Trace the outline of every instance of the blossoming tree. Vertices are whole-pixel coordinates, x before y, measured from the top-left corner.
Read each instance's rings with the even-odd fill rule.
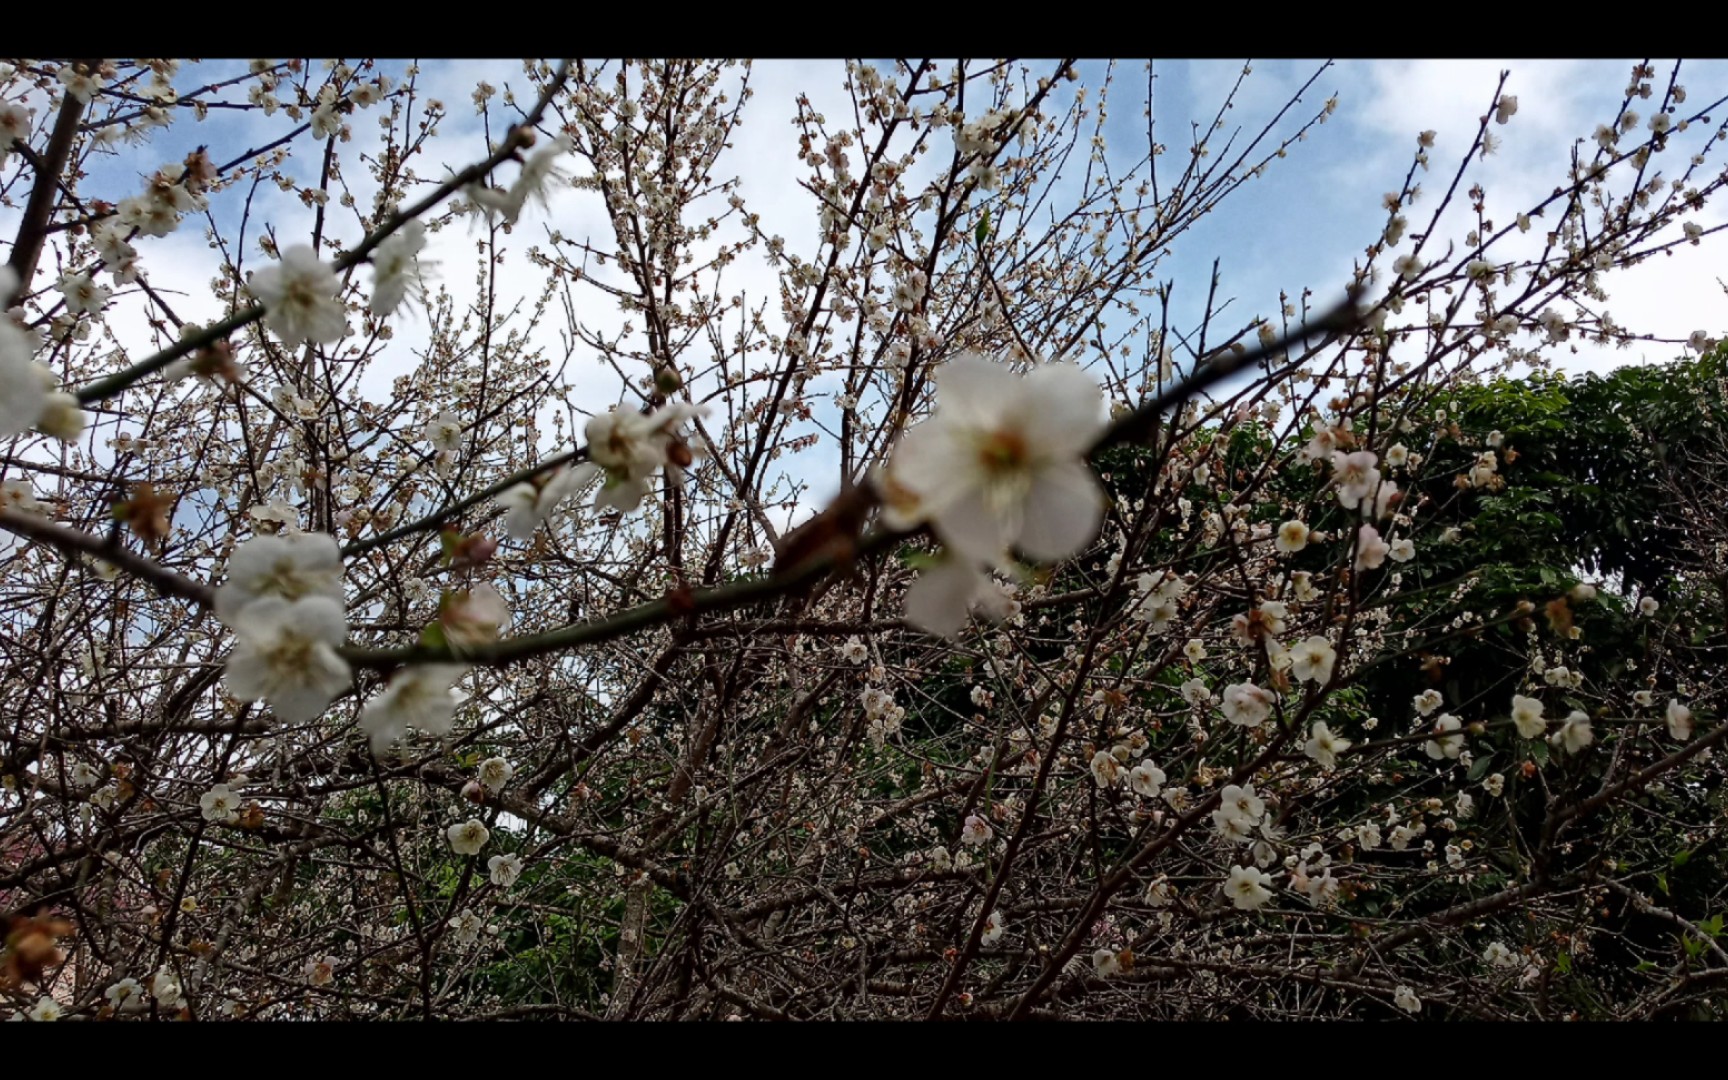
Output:
[[[1638,1016],[1706,1009],[1728,966],[1708,888],[1665,903],[1676,877],[1721,835],[1715,644],[1722,598],[1697,591],[1689,619],[1572,567],[1520,595],[1476,591],[1461,527],[1507,489],[1521,433],[1467,429],[1445,407],[1484,378],[1542,368],[1564,341],[1640,341],[1604,308],[1606,274],[1710,237],[1700,212],[1721,188],[1719,101],[1689,101],[1679,73],[1636,64],[1621,107],[1579,141],[1540,202],[1503,206],[1475,177],[1519,111],[1503,76],[1458,160],[1431,163],[1428,131],[1351,276],[1252,316],[1228,316],[1221,278],[1191,326],[1170,305],[1172,245],[1304,142],[1338,107],[1313,78],[1256,130],[1216,124],[1171,149],[1148,134],[1124,170],[1102,137],[1118,69],[1086,87],[1074,62],[847,64],[844,117],[791,101],[810,243],[771,234],[735,179],[753,68],[708,62],[527,62],[517,89],[474,88],[486,142],[451,139],[430,70],[375,62],[254,61],[229,71],[159,59],[9,62],[0,78],[0,188],[9,253],[0,277],[0,560],[6,718],[0,734],[0,906],[8,915],[4,1001],[28,1018],[421,1017]],[[157,273],[194,236],[213,312],[183,319]],[[1500,637],[1521,645],[1497,680],[1446,680],[1448,658]],[[162,153],[182,127],[233,112],[254,121],[243,141]],[[1623,657],[1595,655],[1598,605]]]

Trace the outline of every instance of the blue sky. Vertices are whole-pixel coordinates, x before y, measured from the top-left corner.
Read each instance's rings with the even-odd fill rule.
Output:
[[[1499,72],[1512,72],[1506,88],[1521,104],[1510,125],[1492,128],[1505,145],[1471,174],[1487,187],[1489,213],[1503,223],[1565,181],[1571,145],[1617,114],[1633,61],[1371,61],[1349,60],[1326,68],[1273,134],[1290,134],[1335,94],[1338,109],[1262,177],[1252,181],[1176,242],[1158,277],[1172,282],[1176,325],[1196,321],[1216,259],[1232,325],[1276,313],[1279,293],[1314,288],[1319,305],[1340,294],[1353,262],[1384,227],[1383,193],[1397,189],[1410,166],[1418,131],[1436,131],[1430,171],[1417,174],[1427,193],[1410,213],[1413,229],[1437,200],[1491,102]],[[716,178],[736,174],[750,209],[794,251],[814,251],[816,203],[795,181],[803,174],[790,121],[800,91],[831,117],[848,113],[839,61],[764,61],[756,63],[743,127]],[[1678,343],[1696,328],[1718,333],[1728,327],[1728,301],[1717,281],[1719,258],[1710,244],[1604,276],[1616,320]],[[183,120],[148,144],[93,161],[81,193],[115,201],[139,190],[141,176],[206,142],[219,162],[292,130],[288,117],[214,110],[202,124]],[[420,175],[437,176],[442,163],[459,169],[488,150],[471,94],[482,78],[500,90],[530,98],[520,61],[433,61],[420,65],[420,94],[442,99],[450,116]],[[1157,61],[1153,107],[1164,175],[1180,167],[1192,124],[1208,124],[1243,69],[1243,61]],[[209,287],[212,254],[195,223],[171,237],[138,242],[151,280],[190,319],[219,313]],[[503,287],[528,292],[536,277],[519,253],[551,232],[610,243],[611,228],[593,193],[564,191],[546,211],[531,212],[509,243],[516,252],[500,271]],[[1323,63],[1317,60],[1256,61],[1224,123],[1255,134]],[[1116,63],[1106,135],[1112,162],[1132,161],[1146,146],[1144,61]],[[306,233],[313,215],[296,196],[267,184],[258,189],[250,213],[247,265],[263,265],[256,239],[266,224],[287,242]],[[441,280],[462,301],[474,291],[472,231],[457,224],[434,236],[424,258],[440,262]],[[340,147],[346,176],[363,202],[370,194],[361,155],[374,147],[380,107],[350,117],[355,140]],[[578,408],[598,412],[620,399],[617,377],[593,357],[577,356]],[[1674,344],[1654,343],[1619,352],[1586,346],[1558,358],[1568,368],[1603,368],[1628,361],[1669,359],[1681,350]],[[387,396],[392,376],[410,369],[425,326],[411,317],[400,324],[393,354],[372,376],[367,391]],[[1683,73],[1690,111],[1728,94],[1728,62],[1689,62]],[[284,171],[302,182],[314,182],[321,149],[309,133],[299,137]],[[176,85],[187,87],[237,74],[245,64],[230,60],[183,68]],[[108,317],[122,341],[146,337],[137,304],[122,301]],[[247,192],[233,188],[213,199],[213,215],[225,231],[235,230]],[[759,261],[739,268],[736,279],[754,296],[770,295],[776,274]],[[331,205],[331,229],[351,242],[360,235],[351,215]],[[1080,71],[1095,98],[1107,65],[1087,61]],[[1708,227],[1728,219],[1718,207],[1707,207],[1698,219]],[[15,228],[17,210],[0,208],[0,235]],[[385,62],[379,67],[400,86],[405,62]],[[1656,61],[1658,92],[1665,86],[1672,62]],[[819,471],[833,455],[820,449],[805,459]],[[556,347],[556,327],[548,326],[544,344]],[[584,314],[604,322],[608,313],[595,307]],[[314,88],[324,74],[313,65]]]

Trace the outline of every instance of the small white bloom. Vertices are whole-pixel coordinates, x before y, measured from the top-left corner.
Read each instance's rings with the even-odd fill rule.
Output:
[[[1256,910],[1271,900],[1272,894],[1267,887],[1272,881],[1271,876],[1254,867],[1233,866],[1224,887],[1226,894],[1238,910]]]
[[[1645,616],[1653,616],[1659,609],[1659,602],[1652,597],[1645,596],[1638,602],[1638,609],[1639,613]]]
[[[50,1022],[57,1021],[63,1016],[63,1008],[49,996],[42,996],[35,1005],[30,1008],[27,1013],[29,1020],[37,1022]]]
[[[1390,544],[1383,540],[1376,526],[1364,524],[1359,528],[1355,561],[1355,570],[1376,569],[1380,567],[1391,550]]]
[[[1090,770],[1096,783],[1099,788],[1108,788],[1114,785],[1122,771],[1120,762],[1107,750],[1098,750],[1090,762]]]
[[[406,735],[408,727],[412,727],[433,736],[443,736],[450,731],[461,696],[451,688],[467,671],[466,666],[453,664],[421,664],[406,667],[393,677],[383,692],[368,701],[359,718],[359,729],[367,734],[374,754],[381,755],[391,746]]]
[[[237,642],[225,666],[228,689],[241,701],[267,700],[281,720],[300,724],[315,718],[351,684],[350,666],[336,652],[347,634],[341,606],[325,596],[313,596],[291,602],[276,595],[249,602],[234,619]]]
[[[1243,683],[1227,686],[1223,694],[1221,709],[1226,719],[1232,723],[1252,728],[1257,727],[1269,718],[1274,698],[1270,691],[1252,684]]]
[[[502,757],[491,757],[482,762],[479,769],[479,779],[494,795],[503,789],[514,774],[514,767]]]
[[[298,245],[283,252],[278,265],[255,272],[249,280],[248,289],[265,307],[264,323],[288,345],[297,345],[302,343],[329,344],[341,339],[347,328],[346,311],[338,295],[341,285],[333,271],[320,261],[310,246]]]
[[[321,986],[328,985],[334,978],[335,969],[339,962],[337,957],[330,955],[321,957],[308,961],[306,968],[307,981],[314,986]]]
[[[1464,745],[1464,736],[1460,734],[1449,734],[1461,730],[1462,722],[1459,717],[1449,714],[1442,714],[1432,726],[1436,737],[1425,743],[1424,750],[1430,758],[1437,760],[1458,758]]]
[[[143,988],[135,978],[127,977],[111,985],[105,990],[104,995],[110,1005],[117,1012],[135,1011],[143,1006]]]
[[[215,607],[218,617],[231,628],[244,608],[264,597],[277,597],[291,602],[312,597],[325,597],[340,605],[343,600],[341,557],[335,539],[324,532],[272,536],[259,534],[237,547],[230,558],[228,580],[217,590]]]
[[[1275,545],[1277,550],[1284,553],[1294,553],[1302,550],[1308,545],[1310,529],[1303,521],[1291,520],[1283,523],[1279,528],[1276,536]]]
[[[1561,726],[1549,739],[1552,745],[1564,748],[1568,754],[1576,754],[1595,741],[1588,715],[1583,712],[1574,710],[1563,720]]]
[[[1291,673],[1298,681],[1311,681],[1321,686],[1327,685],[1332,678],[1337,654],[1326,637],[1315,635],[1304,640],[1289,650],[1291,661]]]
[[[492,856],[488,861],[489,879],[492,884],[504,888],[509,888],[517,881],[524,867],[524,863],[520,856],[512,853]]]
[[[422,222],[415,220],[405,224],[376,247],[371,258],[374,275],[374,285],[369,307],[378,316],[392,315],[405,299],[423,301],[425,294],[421,264],[417,257],[426,244],[426,229]]]
[[[241,802],[239,794],[230,790],[227,784],[217,784],[200,796],[200,806],[203,819],[209,822],[229,824],[237,820]]]
[[[169,969],[165,967],[154,974],[151,980],[151,994],[160,1005],[166,1008],[173,1008],[181,1003],[182,991],[178,977]]]
[[[1324,722],[1316,721],[1311,727],[1311,735],[1304,745],[1304,753],[1324,768],[1331,769],[1336,767],[1336,755],[1346,750],[1353,745],[1351,741],[1331,732]]]
[[[445,409],[426,425],[422,434],[438,452],[454,452],[460,448],[463,429],[461,418],[452,410]]]
[[[1045,364],[1023,377],[973,353],[948,362],[938,373],[940,396],[936,414],[904,436],[887,469],[889,494],[883,517],[892,528],[907,528],[928,519],[947,546],[976,562],[994,563],[1015,546],[1036,560],[1055,561],[1074,555],[1094,538],[1103,513],[1105,493],[1083,459],[1103,426],[1102,393],[1091,377],[1075,364]]]
[[[970,814],[965,820],[961,835],[962,843],[971,846],[977,846],[989,842],[993,835],[993,830],[987,821],[981,816],[977,814]]]
[[[475,856],[486,844],[490,835],[489,831],[483,823],[476,819],[470,819],[462,823],[451,825],[446,831],[447,839],[451,847],[459,856]]]
[[[1539,738],[1546,729],[1542,703],[1538,699],[1514,694],[1511,717],[1520,736],[1527,738]]]
[[[1691,710],[1677,699],[1670,699],[1665,714],[1667,728],[1672,738],[1681,741],[1689,740],[1693,735],[1694,724]]]
[[[1409,1013],[1414,1014],[1420,1011],[1422,1004],[1418,996],[1407,986],[1400,986],[1396,988],[1394,995],[1394,1002],[1397,1007]]]
[[[500,505],[506,508],[506,532],[513,539],[524,541],[531,539],[539,524],[550,517],[564,500],[584,488],[599,475],[599,468],[591,463],[583,463],[571,469],[559,469],[550,475],[514,485],[497,496]]]
[[[1129,771],[1129,785],[1131,790],[1138,795],[1151,798],[1159,795],[1167,778],[1165,773],[1148,760],[1144,760]]]
[[[976,608],[993,617],[1004,615],[1010,598],[973,561],[957,553],[947,553],[933,566],[921,571],[906,593],[904,618],[908,625],[937,636],[953,637],[964,627],[971,611]]]

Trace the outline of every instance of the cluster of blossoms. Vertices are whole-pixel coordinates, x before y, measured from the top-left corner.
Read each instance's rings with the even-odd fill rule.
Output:
[[[230,561],[228,580],[216,591],[216,614],[236,634],[236,643],[226,665],[228,690],[242,701],[266,700],[280,719],[292,724],[313,720],[352,683],[351,669],[338,653],[347,635],[343,596],[341,558],[335,540],[327,534],[289,533],[257,536],[237,547]]]
[[[528,540],[541,522],[547,520],[564,500],[589,488],[597,479],[603,480],[592,505],[598,509],[613,509],[623,513],[633,512],[648,493],[651,479],[663,466],[674,484],[682,481],[682,470],[693,462],[696,452],[682,430],[685,424],[703,416],[705,408],[675,401],[649,414],[618,408],[591,418],[586,427],[588,460],[571,468],[563,468],[515,485],[503,492],[497,499],[507,511],[506,530],[513,539]]]
[[[0,266],[0,441],[34,428],[63,441],[72,441],[83,431],[84,419],[77,398],[58,389],[59,381],[51,369],[34,359],[40,345],[39,336],[25,326],[8,308],[18,291],[19,281],[16,272],[9,266]]]

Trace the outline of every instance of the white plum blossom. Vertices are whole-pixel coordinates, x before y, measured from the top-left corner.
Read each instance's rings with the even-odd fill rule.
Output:
[[[406,300],[422,301],[425,294],[421,267],[417,256],[426,245],[426,229],[422,222],[415,220],[406,223],[374,248],[371,259],[374,275],[373,293],[369,303],[370,311],[380,316],[390,316]]]
[[[892,528],[907,528],[928,520],[942,541],[957,553],[978,562],[996,564],[1010,548],[1017,547],[1034,559],[1053,562],[1075,554],[1095,537],[1105,503],[1104,492],[1084,459],[1103,427],[1102,394],[1097,384],[1077,365],[1062,363],[1040,366],[1023,377],[976,354],[966,354],[941,367],[938,378],[940,394],[936,413],[905,436],[889,461],[885,519]]]
[[[302,343],[329,344],[342,338],[347,328],[346,310],[338,295],[341,285],[333,270],[320,261],[311,246],[297,245],[284,251],[277,265],[252,273],[247,288],[265,307],[264,323],[287,345],[298,345]]]
[[[33,359],[36,346],[28,332],[0,312],[0,439],[8,439],[37,425],[48,407],[48,396],[57,381],[52,371]],[[0,296],[9,292],[8,283],[16,280],[9,267],[0,268]]]
[[[1291,520],[1283,523],[1276,533],[1275,546],[1278,551],[1285,553],[1296,553],[1304,549],[1309,541],[1310,531],[1307,525],[1299,520]]]
[[[1491,967],[1500,968],[1510,968],[1519,966],[1519,960],[1516,954],[1501,941],[1493,941],[1485,949],[1482,956],[1483,961]]]
[[[1665,718],[1667,729],[1671,737],[1680,741],[1690,740],[1694,731],[1694,723],[1691,709],[1676,699],[1671,698],[1666,707]]]
[[[1233,866],[1224,887],[1225,893],[1238,910],[1255,910],[1265,905],[1273,895],[1267,887],[1272,881],[1271,876],[1254,867]]]
[[[333,980],[336,968],[339,962],[338,958],[332,955],[326,955],[308,961],[306,967],[306,976],[309,984],[315,986],[321,986],[328,985]]]
[[[215,612],[230,627],[248,605],[268,596],[293,601],[314,597],[325,597],[340,605],[343,600],[341,556],[334,538],[324,533],[257,535],[236,548],[230,559],[228,579],[216,592]]]
[[[1464,743],[1464,735],[1451,733],[1459,732],[1463,724],[1459,717],[1449,714],[1443,714],[1434,722],[1433,731],[1436,737],[1423,744],[1426,755],[1435,760],[1457,759],[1462,751]]]
[[[1107,750],[1098,750],[1090,761],[1090,770],[1098,788],[1108,788],[1114,785],[1121,775],[1122,771],[1121,763]]]
[[[1106,948],[1099,948],[1093,953],[1092,961],[1094,972],[1099,978],[1108,978],[1119,974],[1123,971],[1118,952],[1114,950]]]
[[[1568,754],[1576,754],[1594,742],[1594,735],[1589,718],[1584,712],[1573,710],[1562,722],[1560,727],[1548,739],[1553,746],[1564,748]]]
[[[869,649],[857,636],[850,638],[841,646],[840,651],[842,658],[854,665],[861,664],[869,658]]]
[[[1324,768],[1331,769],[1336,767],[1336,755],[1345,751],[1352,745],[1352,741],[1331,732],[1327,724],[1321,721],[1317,721],[1312,724],[1310,737],[1304,745],[1304,753]]]
[[[1290,649],[1291,673],[1298,681],[1312,681],[1323,688],[1331,681],[1337,654],[1328,640],[1321,635],[1311,636]]]
[[[988,843],[994,834],[990,825],[980,814],[970,814],[965,820],[961,834],[962,843],[972,847]]]
[[[1253,728],[1263,723],[1269,718],[1274,697],[1270,691],[1250,683],[1228,685],[1223,692],[1221,708],[1224,716],[1231,723]]]
[[[422,434],[438,452],[454,452],[460,448],[463,429],[461,418],[452,410],[445,409],[426,425]]]
[[[957,553],[947,553],[919,574],[906,591],[904,618],[908,625],[939,637],[954,637],[964,626],[971,611],[977,609],[993,619],[1006,616],[1010,599],[975,562]]]
[[[312,596],[290,602],[278,596],[267,596],[247,604],[233,620],[237,642],[226,664],[227,689],[241,701],[267,700],[279,718],[289,723],[304,723],[315,718],[351,684],[351,669],[336,651],[347,635],[341,605],[325,596]]]
[[[215,785],[200,796],[200,808],[203,819],[208,822],[230,824],[237,820],[241,801],[239,794],[232,791],[226,783]]]
[[[447,924],[454,932],[455,939],[460,944],[468,945],[476,942],[485,928],[485,921],[470,908],[465,908],[457,915],[452,917]]]
[[[489,880],[492,884],[502,888],[509,888],[517,881],[525,865],[519,855],[510,853],[492,856],[488,861]]]
[[[1165,773],[1154,765],[1150,760],[1143,760],[1128,772],[1129,787],[1135,794],[1149,798],[1158,797],[1167,778]]]
[[[1546,721],[1543,716],[1543,706],[1539,700],[1527,696],[1514,694],[1511,717],[1520,736],[1526,738],[1539,738],[1546,729]]]
[[[1264,801],[1257,795],[1252,785],[1232,785],[1225,786],[1220,795],[1220,804],[1211,815],[1214,826],[1224,838],[1237,842],[1243,842],[1251,839],[1254,829],[1262,824],[1265,811]]]
[[[501,791],[508,783],[516,769],[504,758],[494,756],[482,762],[479,768],[479,780],[491,792],[495,794]]]
[[[445,834],[451,847],[459,856],[476,856],[489,840],[490,832],[482,822],[472,818],[463,822],[449,826]]]
[[[125,1012],[136,1011],[143,1007],[144,990],[136,978],[127,977],[120,980],[106,988],[103,995],[116,1012]]]
[[[28,1020],[36,1022],[49,1022],[58,1021],[63,1016],[63,1010],[59,1003],[49,996],[42,996],[27,1012]]]
[[[1189,705],[1202,705],[1209,704],[1212,700],[1212,695],[1210,690],[1203,679],[1196,678],[1185,681],[1179,688],[1180,694]]]
[[[169,968],[163,967],[152,976],[150,987],[151,996],[164,1008],[174,1008],[181,1003],[182,991],[179,979]]]
[[[405,735],[410,727],[437,737],[447,734],[453,726],[455,710],[460,702],[460,694],[451,688],[467,671],[466,666],[454,664],[421,664],[408,666],[396,674],[382,692],[371,699],[359,715],[359,727],[369,738],[373,753],[380,756]]]
[[[1360,526],[1354,563],[1357,571],[1380,568],[1392,547],[1383,539],[1375,526],[1368,524]]]
[[[507,511],[505,520],[506,532],[513,540],[524,541],[531,539],[539,524],[553,514],[560,503],[586,486],[600,473],[598,467],[587,462],[570,469],[560,469],[549,475],[514,485],[500,494],[496,499]]]
[[[64,296],[67,311],[72,314],[98,314],[109,299],[110,290],[95,284],[92,278],[87,274],[69,273],[59,278],[58,287]]]
[[[440,621],[446,641],[454,650],[485,644],[496,640],[501,629],[512,618],[509,606],[495,587],[490,582],[483,582],[465,593],[454,595],[441,605]]]
[[[1005,921],[999,910],[993,910],[986,919],[983,931],[980,937],[980,944],[987,947],[996,945],[1005,934]]]
[[[1409,1013],[1414,1014],[1420,1011],[1422,1004],[1419,998],[1410,987],[1401,985],[1396,988],[1394,995],[1394,1004],[1399,1008]]]
[[[1648,596],[1641,598],[1637,606],[1640,614],[1646,616],[1652,616],[1659,610],[1660,604],[1655,598]]]
[[[590,418],[586,426],[588,460],[603,473],[605,481],[593,504],[597,508],[612,508],[626,514],[635,510],[649,490],[648,480],[664,465],[673,479],[678,480],[692,453],[679,431],[683,424],[704,414],[705,408],[674,401],[649,415],[621,407]],[[579,486],[587,483],[590,474],[583,473]]]

